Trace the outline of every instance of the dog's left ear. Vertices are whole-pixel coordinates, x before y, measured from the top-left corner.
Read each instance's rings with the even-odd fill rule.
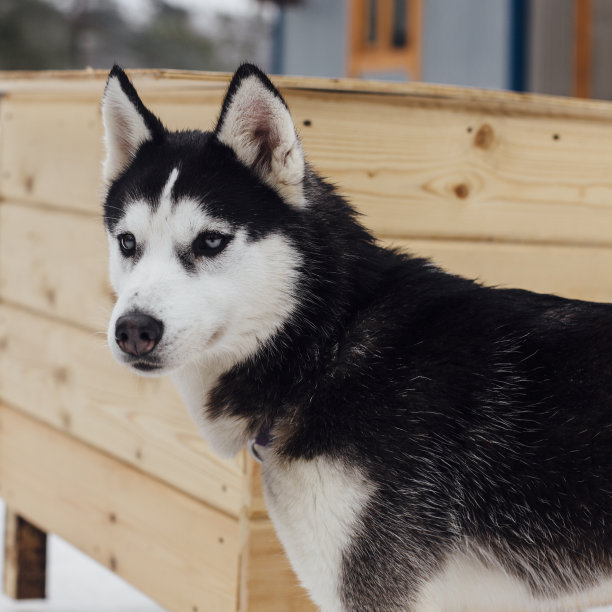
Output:
[[[131,82],[123,70],[116,64],[109,73],[102,101],[102,114],[105,133],[106,157],[103,167],[104,180],[108,186],[128,166],[141,146],[146,142],[162,138],[165,130],[160,120],[144,106]]]
[[[290,204],[297,207],[304,206],[303,184],[305,165],[302,148],[286,103],[266,75],[253,65],[244,63],[235,73],[228,89],[215,132],[218,139],[233,150],[240,161],[255,172],[265,182],[274,189]]]

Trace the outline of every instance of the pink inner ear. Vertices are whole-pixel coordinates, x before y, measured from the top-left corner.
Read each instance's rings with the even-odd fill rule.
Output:
[[[250,131],[250,135],[257,149],[257,154],[253,163],[254,168],[258,171],[269,171],[271,168],[271,162],[274,151],[280,144],[280,137],[275,121],[276,118],[273,110],[263,97],[257,97],[253,99],[248,112],[249,117],[248,119]]]
[[[121,152],[126,159],[131,158],[135,147],[134,136],[132,133],[130,123],[128,119],[120,114],[115,117],[115,124],[114,128],[116,133],[118,146]]]

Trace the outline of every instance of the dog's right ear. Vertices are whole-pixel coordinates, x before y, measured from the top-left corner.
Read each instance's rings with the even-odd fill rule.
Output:
[[[157,140],[163,137],[165,130],[160,120],[144,106],[131,82],[125,73],[118,65],[114,65],[108,76],[102,102],[102,114],[105,133],[106,156],[103,166],[103,176],[107,185],[114,181],[129,164],[142,144],[148,141]]]

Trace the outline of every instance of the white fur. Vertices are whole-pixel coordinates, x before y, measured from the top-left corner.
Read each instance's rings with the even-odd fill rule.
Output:
[[[173,203],[170,193],[179,173],[176,168],[170,175],[155,210],[146,202],[134,202],[126,205],[126,211],[109,236],[111,282],[118,296],[109,324],[108,339],[112,354],[118,362],[125,364],[127,360],[115,341],[114,335],[117,318],[131,311],[141,311],[163,322],[165,334],[151,355],[162,361],[163,367],[155,371],[155,375],[175,372],[175,381],[185,397],[191,413],[211,444],[223,454],[235,454],[245,441],[241,435],[242,428],[215,421],[216,428],[205,413],[208,390],[220,374],[256,351],[289,317],[296,305],[294,286],[299,262],[297,253],[280,234],[272,234],[258,240],[249,240],[244,228],[232,228],[226,221],[212,217],[198,203],[188,200]],[[201,231],[217,231],[234,236],[225,250],[213,258],[200,257],[195,273],[188,274],[175,254],[177,246],[188,247]],[[136,262],[121,255],[116,236],[126,232],[132,233],[143,250],[142,257]]]
[[[457,553],[449,558],[440,574],[425,586],[415,607],[415,612],[462,612],[466,610],[474,610],[492,612],[515,612],[522,610],[533,612],[556,612],[560,610],[577,610],[600,603],[608,602],[612,596],[612,582],[608,581],[600,583],[595,587],[581,592],[553,599],[536,598],[522,582],[499,569],[490,569],[470,555],[463,553]]]
[[[277,533],[300,580],[311,596],[324,612],[341,612],[340,584],[342,555],[349,545],[362,511],[374,491],[374,485],[355,467],[348,467],[339,461],[321,457],[310,460],[298,460],[284,461],[275,456],[273,450],[257,448],[263,457],[262,470],[264,488],[268,509]]]
[[[254,167],[262,144],[262,139],[269,139],[275,143],[269,169],[256,168],[262,179],[274,189],[289,203],[299,207],[304,206],[304,197],[302,185],[305,167],[302,149],[289,112],[280,99],[267,89],[257,77],[253,75],[244,79],[232,97],[218,136],[219,140],[233,149],[239,159],[248,167]]]
[[[106,158],[103,164],[103,178],[107,185],[113,181],[129,163],[141,145],[152,138],[151,134],[143,118],[122,89],[118,77],[110,77],[107,83],[102,104],[102,115],[105,131]]]
[[[238,417],[211,418],[206,407],[208,393],[228,365],[223,360],[213,359],[208,359],[203,362],[189,364],[172,373],[171,378],[178,389],[188,409],[202,436],[210,445],[213,450],[223,457],[232,457],[236,455],[248,440],[249,434],[246,420]]]

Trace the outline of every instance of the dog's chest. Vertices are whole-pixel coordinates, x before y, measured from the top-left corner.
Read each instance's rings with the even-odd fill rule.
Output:
[[[248,438],[248,423],[246,419],[233,416],[223,416],[216,418],[211,418],[207,406],[207,400],[209,391],[217,382],[223,368],[219,366],[217,370],[197,364],[191,364],[172,374],[172,380],[179,391],[191,416],[203,437],[217,453],[224,457],[233,457],[238,453]]]
[[[277,533],[300,580],[320,607],[327,612],[341,610],[342,558],[354,537],[362,511],[373,492],[373,486],[357,468],[348,468],[336,460],[320,457],[310,460],[280,460],[270,451],[265,451],[262,467],[264,489],[269,511]]]

